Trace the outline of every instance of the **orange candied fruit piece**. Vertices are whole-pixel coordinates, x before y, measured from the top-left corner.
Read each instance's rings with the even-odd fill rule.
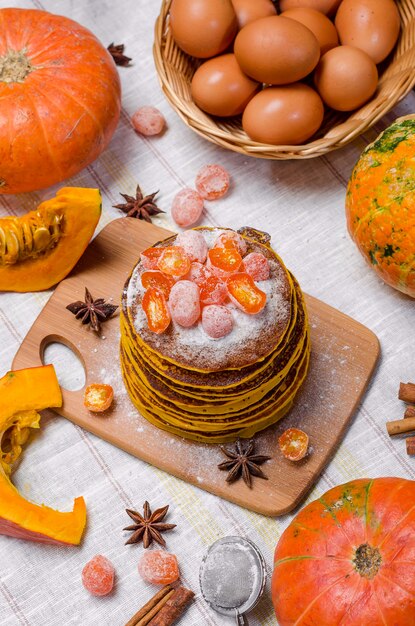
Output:
[[[230,297],[233,302],[246,313],[251,314],[258,314],[265,306],[267,297],[265,293],[256,286],[252,277],[245,273],[240,272],[232,275],[227,279],[227,286]]]
[[[162,249],[162,253],[158,261],[157,266],[158,269],[165,274],[178,278],[184,276],[189,272],[191,264],[190,259],[181,246],[169,246]]]
[[[146,551],[141,557],[138,564],[138,570],[143,579],[153,584],[169,584],[179,579],[179,569],[177,559],[175,555],[163,550],[153,550],[148,552]]]
[[[161,290],[167,299],[168,299],[171,289],[175,282],[173,278],[169,276],[164,274],[158,270],[148,270],[143,272],[141,279],[142,286],[146,289],[151,287],[155,287]]]
[[[247,246],[242,236],[238,233],[234,231],[225,231],[219,235],[215,242],[213,247],[221,247],[228,248],[235,247],[243,257],[247,251]]]
[[[164,249],[160,247],[151,247],[143,251],[142,250],[140,257],[142,262],[145,269],[157,269],[157,264]]]
[[[204,281],[199,284],[200,294],[200,301],[205,304],[217,304],[219,305],[224,303],[228,296],[226,284],[215,275],[212,275],[207,277]]]
[[[111,406],[114,396],[113,389],[110,385],[104,384],[94,383],[87,386],[84,393],[84,405],[89,411],[96,412],[103,412]]]
[[[211,265],[215,268],[217,268],[225,272],[237,272],[242,263],[242,257],[235,246],[231,246],[227,248],[223,247],[218,247],[210,249],[208,254]]]
[[[171,318],[166,299],[164,293],[156,287],[150,287],[145,293],[142,300],[142,307],[146,315],[149,329],[158,334],[163,333],[169,326]]]
[[[289,428],[278,439],[279,446],[284,457],[292,461],[297,461],[305,457],[308,451],[309,439],[308,435],[304,431],[294,428]]]
[[[113,564],[104,556],[98,554],[89,561],[84,567],[82,571],[82,584],[93,596],[104,596],[110,593],[113,589],[115,572]]]

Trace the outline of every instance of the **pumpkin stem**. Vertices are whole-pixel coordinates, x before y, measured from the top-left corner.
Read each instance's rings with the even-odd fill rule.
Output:
[[[354,566],[357,572],[364,578],[371,579],[375,577],[381,565],[382,558],[379,549],[375,547],[374,548],[367,544],[362,544],[356,549],[355,556],[353,560]]]
[[[0,58],[0,82],[10,83],[15,82],[22,83],[28,74],[35,69],[30,62],[25,53],[25,50],[18,51],[8,50],[6,54]]]

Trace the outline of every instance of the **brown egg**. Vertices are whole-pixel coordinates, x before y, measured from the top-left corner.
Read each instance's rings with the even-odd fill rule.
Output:
[[[311,8],[315,10],[319,11],[327,15],[333,15],[339,6],[342,0],[280,0],[279,5],[281,12],[294,8]]]
[[[315,71],[314,81],[319,94],[327,105],[338,111],[350,111],[359,107],[369,100],[376,90],[378,79],[378,74],[376,66],[372,59],[360,49],[348,46],[339,46],[328,51],[321,59]]]
[[[343,0],[336,15],[335,24],[342,44],[353,46],[365,51],[377,64],[386,58],[396,44],[400,29],[400,16],[394,0]]]
[[[241,69],[248,75],[258,81],[268,84],[284,84],[297,81],[309,74],[315,68],[320,56],[320,49],[317,39],[310,30],[298,22],[291,19],[279,16],[262,18],[250,23],[239,32],[235,40],[234,52]]]
[[[243,27],[248,23],[263,17],[270,16],[278,14],[275,7],[271,0],[231,0],[237,17],[239,29]]]
[[[179,47],[188,54],[198,58],[208,58],[223,52],[231,43],[237,31],[237,22],[236,15],[230,0],[183,0],[173,0],[170,9],[170,27],[173,38]]]
[[[206,61],[196,71],[191,82],[191,93],[194,101],[201,109],[210,114],[224,117],[236,115],[242,112],[249,101],[259,88],[259,84],[249,78],[241,71],[234,54],[225,54]]]
[[[298,21],[311,30],[319,42],[321,56],[330,49],[339,45],[338,35],[335,27],[332,21],[322,13],[313,9],[305,8],[293,8],[282,13],[282,16]]]
[[[304,142],[315,133],[322,124],[324,113],[324,108],[321,98],[311,87],[301,83],[295,83],[289,85],[267,88],[257,94],[248,104],[243,114],[242,123],[243,128],[250,138],[257,142],[278,145],[297,145]]]

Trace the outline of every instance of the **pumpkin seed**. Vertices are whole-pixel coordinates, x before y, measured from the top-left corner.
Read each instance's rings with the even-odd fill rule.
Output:
[[[36,229],[33,234],[33,238],[34,248],[36,252],[43,251],[47,247],[50,242],[51,238],[51,233],[50,235],[49,229],[43,226]]]
[[[16,234],[13,230],[10,229],[6,231],[6,247],[5,262],[10,264],[14,263],[18,260],[19,254],[19,242],[18,238]]]
[[[13,220],[10,224],[9,228],[13,231],[17,238],[19,246],[19,257],[20,255],[24,249],[25,245],[24,240],[24,236],[23,231],[20,224],[17,220],[13,219]]]
[[[27,222],[23,222],[22,225],[23,234],[24,238],[24,248],[25,252],[30,254],[33,248],[33,235],[31,227],[29,223]]]
[[[22,261],[30,257],[34,258],[40,254],[55,246],[62,234],[62,229],[63,215],[52,214],[46,216],[42,215],[38,212],[29,219],[9,219],[0,226],[0,265],[5,264],[12,264],[18,261]]]
[[[51,224],[53,241],[57,241],[60,237],[61,233],[61,225],[63,217],[62,215],[54,215]]]

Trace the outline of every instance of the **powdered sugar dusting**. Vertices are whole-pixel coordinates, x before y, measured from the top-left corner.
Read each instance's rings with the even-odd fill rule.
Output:
[[[114,341],[104,342],[97,356],[95,356],[96,349],[92,350],[94,357],[89,360],[88,371],[88,384],[95,383],[101,383],[111,385],[114,392],[114,399],[111,412],[111,418],[115,423],[120,422],[134,425],[136,432],[144,432],[148,422],[139,416],[136,408],[131,401],[122,379],[119,355],[117,351],[120,339],[120,331],[118,327]],[[140,419],[140,423],[136,422]]]
[[[229,302],[224,305],[233,313],[234,325],[231,333],[218,339],[211,338],[204,331],[200,321],[190,328],[184,328],[173,321],[168,332],[158,335],[149,331],[146,317],[140,303],[145,291],[141,284],[142,265],[138,264],[134,270],[127,291],[127,307],[133,312],[135,329],[145,342],[158,352],[170,356],[174,351],[174,359],[201,369],[218,369],[241,365],[241,347],[243,346],[246,363],[254,362],[267,354],[278,341],[290,318],[291,306],[286,273],[270,252],[269,258],[270,270],[270,279],[259,283],[258,287],[267,294],[267,301],[265,307],[258,315],[248,315]],[[216,229],[212,231],[205,230],[201,231],[210,250],[217,238],[224,230]],[[254,244],[253,248],[263,251],[263,248]]]

